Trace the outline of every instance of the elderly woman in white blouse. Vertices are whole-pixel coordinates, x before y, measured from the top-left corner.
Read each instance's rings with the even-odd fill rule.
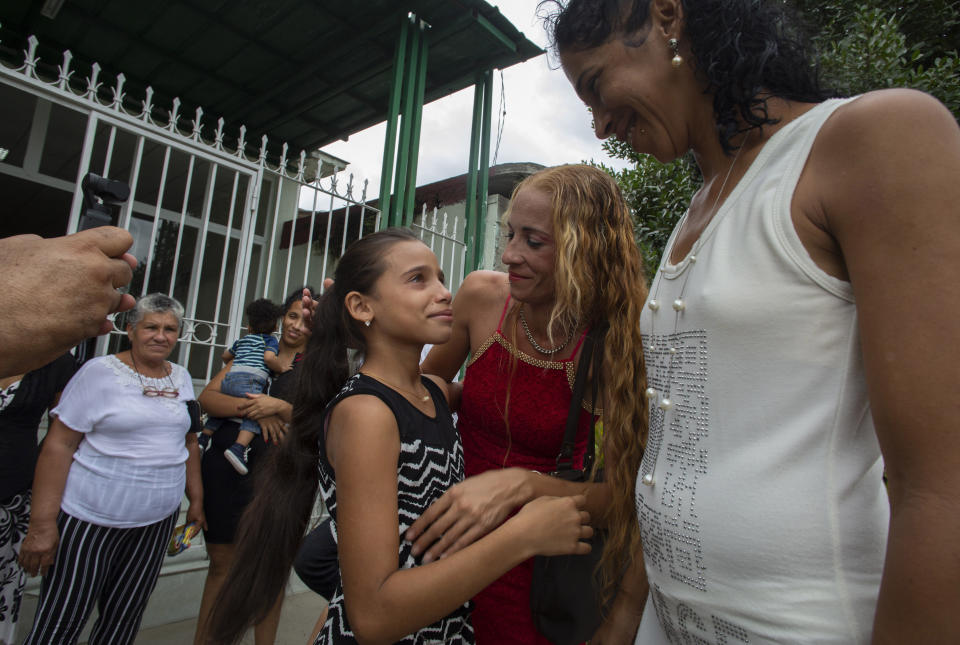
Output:
[[[29,574],[44,576],[37,613],[26,644],[76,643],[95,602],[100,613],[88,643],[114,645],[134,642],[147,602],[155,585],[185,490],[190,503],[187,520],[205,524],[197,444],[186,402],[195,399],[192,382],[185,368],[166,361],[178,339],[183,309],[177,301],[160,293],[142,297],[127,320],[131,350],[90,360],[77,373],[64,390],[38,460],[33,488],[33,507],[27,535],[20,550],[20,563]]]

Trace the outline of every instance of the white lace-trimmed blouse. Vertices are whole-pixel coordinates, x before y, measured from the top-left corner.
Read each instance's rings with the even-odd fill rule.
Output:
[[[196,399],[189,373],[182,367],[173,363],[171,375],[160,379],[141,377],[113,355],[89,360],[65,387],[58,406],[52,411],[67,427],[85,435],[74,455],[60,508],[73,517],[98,525],[122,528],[148,525],[166,518],[179,507],[186,483],[185,464],[188,455],[185,445],[185,437],[191,421],[184,401]],[[179,392],[178,398],[148,397],[142,393],[144,385],[159,389],[170,388],[172,384]]]

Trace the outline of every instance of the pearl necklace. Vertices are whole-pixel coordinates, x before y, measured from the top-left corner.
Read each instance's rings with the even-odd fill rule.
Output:
[[[553,355],[560,351],[568,345],[572,338],[579,321],[575,321],[565,341],[561,344],[551,349],[547,349],[539,345],[532,334],[525,319],[522,303],[519,308],[519,317],[526,336],[528,340],[535,350],[544,355]]]
[[[703,230],[693,245],[688,258],[688,265],[682,269],[684,276],[679,295],[672,303],[674,313],[674,328],[670,338],[675,342],[681,314],[686,310],[685,291],[690,275],[697,260],[697,255],[703,244]],[[671,342],[668,352],[670,356],[667,371],[667,386],[656,403],[657,407],[665,414],[674,408],[674,404],[670,397],[674,368],[674,360],[678,350]],[[716,198],[711,208],[708,223],[716,216],[719,203],[732,172],[749,137],[750,132],[738,150],[725,175]],[[655,317],[661,306],[657,298],[663,277],[657,280],[656,290],[647,305],[653,313],[650,335],[651,341],[647,348],[651,353],[655,348],[653,343],[655,322]],[[656,466],[658,454],[653,456],[651,470],[642,476],[641,481],[644,485],[652,487],[655,483],[654,473]],[[658,395],[657,390],[651,386],[645,390],[645,398],[652,402]],[[665,250],[668,262],[673,249]],[[662,266],[659,273],[663,273]]]
[[[426,402],[431,398],[428,390],[426,395],[422,395],[390,383],[380,377],[369,372],[361,371],[361,373],[391,388],[398,390],[403,393],[410,395],[422,402]]]

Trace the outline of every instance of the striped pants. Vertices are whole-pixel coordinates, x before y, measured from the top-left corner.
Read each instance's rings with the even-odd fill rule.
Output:
[[[60,540],[54,564],[43,578],[39,603],[33,627],[23,645],[75,645],[96,601],[99,616],[89,637],[89,645],[118,645],[134,643],[147,602],[155,586],[178,513],[151,525],[129,528],[114,528],[95,525],[75,518],[61,511],[57,521],[60,534]]]

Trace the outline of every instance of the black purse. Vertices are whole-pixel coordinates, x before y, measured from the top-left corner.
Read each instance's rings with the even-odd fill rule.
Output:
[[[197,400],[188,400],[184,402],[190,418],[190,427],[187,432],[188,434],[200,432],[203,428],[201,408]]]
[[[534,561],[530,603],[534,625],[538,632],[557,645],[575,645],[589,640],[600,626],[605,608],[601,606],[601,592],[596,570],[603,551],[603,536],[598,531],[590,541],[592,549],[587,555],[537,556]],[[593,366],[592,402],[596,408],[598,385],[602,360],[602,344],[609,324],[604,322],[594,327],[585,339],[577,369],[563,442],[556,461],[556,470],[549,475],[569,481],[587,481],[595,458],[594,422],[591,422],[587,446],[582,469],[573,469],[573,455],[578,423],[585,385],[591,362]]]

